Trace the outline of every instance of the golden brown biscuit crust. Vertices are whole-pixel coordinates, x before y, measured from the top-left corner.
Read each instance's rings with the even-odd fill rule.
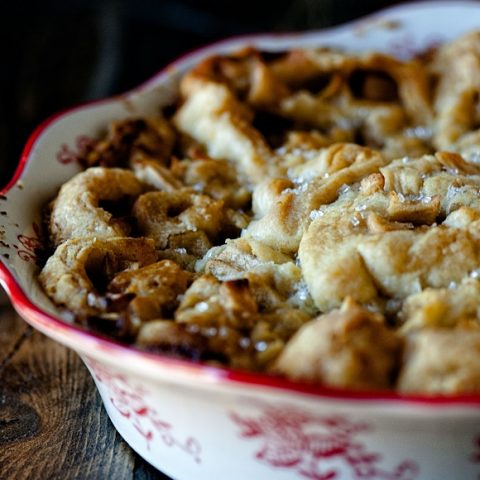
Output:
[[[52,205],[48,228],[54,253],[39,276],[46,292],[56,303],[73,311],[76,320],[139,348],[221,365],[277,373],[292,379],[349,388],[394,389],[407,392],[448,393],[480,391],[478,349],[480,270],[480,91],[480,33],[476,32],[438,48],[427,57],[404,61],[376,52],[354,54],[330,49],[294,50],[273,55],[250,48],[227,55],[213,56],[201,62],[181,79],[178,103],[158,117],[133,118],[111,123],[107,134],[90,147],[82,163],[89,168],[65,184]]]

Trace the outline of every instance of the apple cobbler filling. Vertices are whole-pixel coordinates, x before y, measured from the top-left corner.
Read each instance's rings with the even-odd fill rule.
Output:
[[[49,240],[53,252],[40,273],[40,283],[54,303],[87,328],[144,350],[216,365],[269,373],[295,380],[345,388],[434,393],[480,392],[480,33],[474,32],[439,48],[427,57],[404,62],[380,53],[353,54],[326,48],[269,54],[251,48],[226,56],[208,57],[182,78],[178,102],[155,117],[115,120],[82,157],[83,171],[64,184],[47,209]]]

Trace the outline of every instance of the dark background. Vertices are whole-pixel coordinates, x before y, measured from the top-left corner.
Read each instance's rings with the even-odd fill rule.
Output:
[[[54,112],[80,102],[125,91],[145,80],[178,55],[196,47],[224,37],[254,32],[285,31],[315,29],[342,23],[398,2],[379,0],[273,0],[267,1],[255,0],[225,1],[211,0],[107,0],[103,1],[87,0],[2,0],[0,6],[0,185],[4,185],[12,174],[24,143],[36,125]]]
[[[0,186],[4,185],[13,173],[24,143],[36,125],[54,112],[81,102],[123,92],[144,81],[180,54],[197,47],[224,37],[255,32],[307,30],[337,25],[398,2],[381,0],[272,0],[268,1],[252,0],[229,1],[201,0],[160,1],[136,0],[60,0],[0,1]],[[166,478],[137,457],[134,479],[155,479]]]

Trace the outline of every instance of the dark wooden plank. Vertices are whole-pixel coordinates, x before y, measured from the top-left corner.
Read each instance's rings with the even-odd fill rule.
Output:
[[[167,479],[133,452],[116,432],[109,420],[89,373],[75,353],[43,336],[29,327],[8,307],[1,307],[0,312],[0,479],[42,478],[83,479],[88,478],[143,479]]]

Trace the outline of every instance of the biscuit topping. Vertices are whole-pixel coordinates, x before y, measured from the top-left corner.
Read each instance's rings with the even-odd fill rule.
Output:
[[[285,376],[291,380],[357,389],[387,389],[418,393],[480,393],[480,33],[475,32],[438,48],[427,57],[403,61],[375,52],[355,54],[323,48],[292,51],[269,55],[251,48],[227,55],[207,58],[180,79],[178,100],[171,115],[116,120],[81,160],[86,169],[65,183],[47,210],[50,247],[53,252],[38,278],[48,296],[80,324],[140,349],[212,364]]]

